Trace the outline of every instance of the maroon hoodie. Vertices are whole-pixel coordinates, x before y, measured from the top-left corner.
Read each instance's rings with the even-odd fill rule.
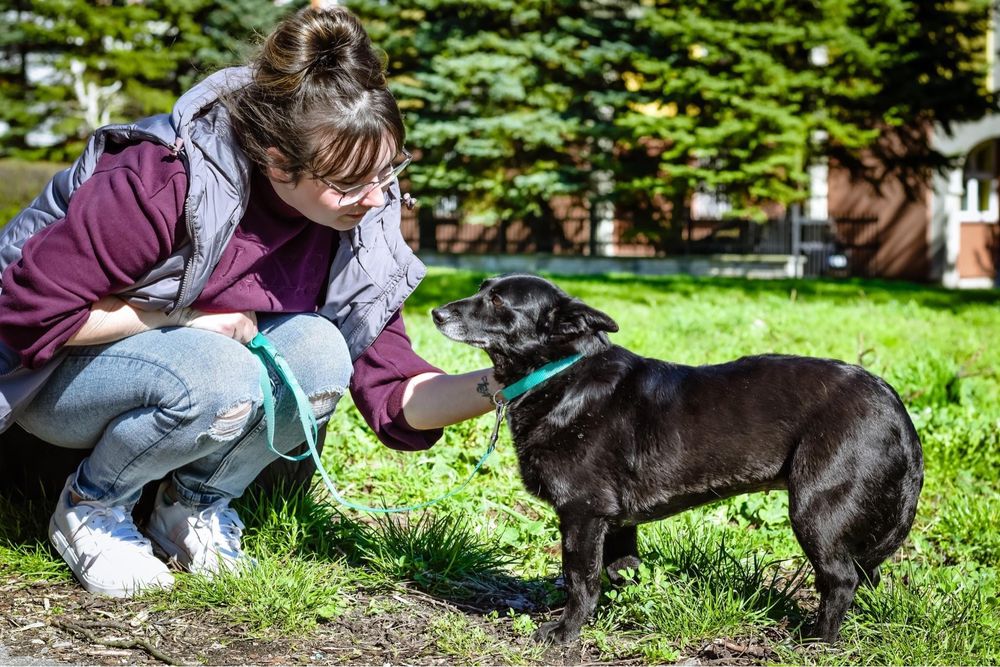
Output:
[[[91,303],[128,287],[187,239],[184,212],[187,176],[182,164],[167,148],[151,143],[107,148],[92,176],[72,196],[65,219],[38,232],[24,246],[21,260],[9,266],[3,276],[3,291],[0,295],[0,339],[19,353],[24,366],[34,368],[45,364],[87,320]],[[193,308],[208,312],[252,311],[278,313],[314,312],[323,299],[329,267],[339,241],[339,232],[309,221],[279,198],[264,175],[255,169],[247,211]],[[350,389],[357,408],[382,442],[398,450],[428,449],[441,436],[442,430],[418,431],[408,425],[402,413],[402,394],[409,379],[424,372],[441,372],[414,353],[398,311],[369,348],[356,360]]]

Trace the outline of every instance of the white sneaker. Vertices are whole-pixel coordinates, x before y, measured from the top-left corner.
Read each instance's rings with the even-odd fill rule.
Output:
[[[203,509],[192,507],[180,502],[170,502],[165,496],[166,483],[162,483],[157,492],[152,515],[146,527],[146,532],[159,548],[190,572],[210,576],[222,571],[233,571],[240,567],[254,563],[252,559],[244,555],[241,546],[241,537],[244,525],[234,510],[228,506],[228,499],[221,500]]]
[[[154,556],[150,542],[138,531],[127,508],[123,506],[105,506],[98,502],[82,501],[72,505],[70,497],[72,475],[67,481],[49,525],[49,536],[53,545],[87,591],[117,597],[128,597],[150,589],[170,589],[175,579],[164,563]]]

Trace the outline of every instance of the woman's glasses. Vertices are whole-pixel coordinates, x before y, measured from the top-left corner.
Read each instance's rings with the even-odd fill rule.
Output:
[[[344,206],[353,204],[362,200],[376,188],[386,190],[392,182],[412,161],[412,155],[404,148],[393,163],[391,163],[370,182],[344,188],[318,175],[314,176],[317,180],[340,195],[339,205]]]

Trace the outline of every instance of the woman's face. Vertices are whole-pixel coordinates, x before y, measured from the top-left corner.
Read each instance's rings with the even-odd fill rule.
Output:
[[[361,200],[347,204],[341,204],[342,194],[318,178],[306,174],[296,183],[289,182],[287,173],[273,166],[267,168],[267,176],[276,193],[287,204],[315,223],[341,231],[348,231],[357,226],[365,214],[371,209],[383,206],[387,195],[380,187],[373,187]],[[359,182],[346,183],[339,179],[337,174],[324,175],[323,179],[332,183],[345,190],[358,185],[372,183],[391,161],[395,154],[394,144],[387,139],[382,143],[376,169]]]

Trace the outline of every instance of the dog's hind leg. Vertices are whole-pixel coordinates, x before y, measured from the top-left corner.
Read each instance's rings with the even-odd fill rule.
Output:
[[[873,589],[877,588],[880,582],[880,574],[878,565],[868,567],[861,564],[857,564],[856,567],[859,577],[859,581],[860,585],[869,587]]]
[[[635,577],[626,577],[622,572],[626,570],[637,571],[641,561],[638,554],[637,535],[637,526],[625,526],[610,531],[605,538],[603,550],[603,565],[612,585],[619,586],[630,581]]]
[[[560,529],[562,536],[562,549],[563,569],[567,591],[567,602],[560,620],[540,625],[535,637],[541,641],[565,644],[573,641],[578,637],[581,628],[596,606],[600,591],[603,544],[608,525],[605,519],[589,516],[576,516],[568,514],[560,516]]]
[[[859,581],[858,573],[851,559],[842,558],[838,559],[828,559],[821,562],[813,561],[816,585],[821,600],[816,620],[808,633],[812,637],[818,638],[829,643],[836,641],[845,615],[854,598]]]
[[[816,621],[805,634],[831,643],[836,641],[844,617],[854,597],[859,582],[857,537],[863,528],[865,489],[852,470],[837,461],[830,461],[828,456],[817,456],[815,451],[827,443],[816,441],[801,445],[795,456],[788,479],[789,515],[794,533],[813,567],[820,603]]]

